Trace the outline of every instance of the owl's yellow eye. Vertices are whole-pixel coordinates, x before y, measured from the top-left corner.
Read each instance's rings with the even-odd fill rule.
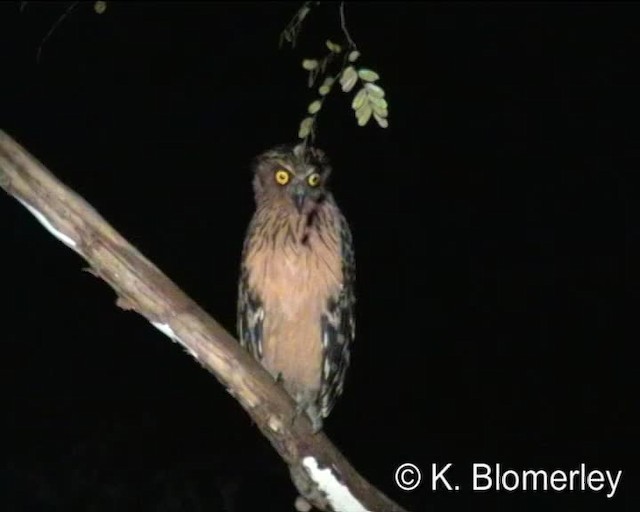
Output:
[[[275,180],[278,184],[283,186],[287,184],[290,180],[290,174],[286,171],[282,169],[279,170],[275,172]]]
[[[319,185],[320,181],[320,175],[317,173],[313,173],[307,177],[307,182],[311,187],[315,187]]]

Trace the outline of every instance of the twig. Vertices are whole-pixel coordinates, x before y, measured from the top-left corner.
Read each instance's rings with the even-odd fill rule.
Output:
[[[92,272],[112,287],[118,295],[117,303],[121,308],[138,312],[163,333],[181,345],[222,383],[248,413],[282,458],[289,466],[293,481],[301,494],[319,510],[341,512],[403,512],[402,508],[389,499],[360,476],[323,433],[313,434],[309,420],[304,416],[295,417],[295,406],[289,396],[271,377],[237,342],[233,337],[107,223],[89,203],[57,179],[41,164],[5,133],[0,130],[0,187],[20,202],[56,237],[89,262]]]
[[[351,37],[346,25],[346,19],[344,10],[346,2],[342,1],[339,8],[340,14],[341,27],[344,34],[350,46],[354,51],[357,47],[355,43]]]
[[[310,1],[305,1],[301,8],[295,13],[280,35],[280,40],[279,45],[281,48],[285,40],[290,43],[294,48],[303,22],[310,10],[314,2]],[[316,6],[320,2],[315,2]]]
[[[80,1],[76,1],[70,5],[65,11],[56,21],[51,27],[47,33],[42,40],[38,48],[36,58],[36,62],[39,63],[42,51],[44,45],[48,40],[57,28],[69,15],[80,3]]]

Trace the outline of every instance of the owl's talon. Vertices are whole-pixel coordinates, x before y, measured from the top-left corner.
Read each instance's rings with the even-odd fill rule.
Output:
[[[323,425],[322,417],[317,405],[313,399],[306,399],[299,397],[297,397],[295,411],[290,424],[293,426],[296,420],[302,415],[306,413],[307,416],[312,425],[312,429],[314,434],[320,431]]]

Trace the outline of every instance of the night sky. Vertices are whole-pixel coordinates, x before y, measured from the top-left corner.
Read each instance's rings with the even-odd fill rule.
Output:
[[[320,115],[317,142],[333,160],[333,193],[354,230],[357,262],[358,328],[345,393],[326,422],[326,433],[368,480],[413,512],[463,510],[638,510],[637,369],[639,267],[640,5],[631,3],[404,3],[347,4],[347,25],[362,54],[360,63],[379,72],[390,106],[390,128],[357,127],[347,95],[335,90]],[[299,62],[323,55],[325,38],[341,41],[337,4],[322,3],[308,18],[296,49],[278,47],[278,36],[300,3],[110,3],[102,16],[83,3],[50,36],[37,60],[38,46],[69,2],[0,3],[0,127],[93,205],[125,237],[233,334],[241,242],[253,210],[250,164],[254,156],[275,145],[294,141],[307,104],[315,98]],[[216,379],[139,315],[116,308],[114,291],[83,269],[87,263],[48,234],[17,201],[0,192],[0,218],[3,310],[0,511],[220,511],[291,510],[295,493],[286,467],[246,414]],[[612,500],[600,492],[470,492],[470,467],[476,461],[518,469],[623,469],[622,481]],[[462,492],[430,491],[430,465],[451,462]],[[417,491],[403,492],[393,483],[394,470],[405,461],[421,467],[426,480]]]

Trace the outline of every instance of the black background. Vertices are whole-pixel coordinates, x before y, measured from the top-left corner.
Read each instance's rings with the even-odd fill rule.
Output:
[[[333,94],[320,116],[318,144],[328,152],[334,164],[333,190],[354,231],[358,269],[358,333],[345,394],[326,423],[326,432],[360,471],[387,494],[412,510],[638,510],[637,382],[638,205],[640,5],[613,3],[512,3],[347,4],[348,26],[362,53],[361,64],[379,71],[390,105],[390,129],[357,128],[346,94]],[[297,49],[278,49],[278,35],[299,3],[110,3],[101,17],[83,3],[53,33],[36,62],[38,45],[69,3],[28,3],[21,14],[17,2],[0,3],[0,126],[101,212],[116,228],[227,328],[234,333],[237,270],[244,231],[252,212],[250,159],[273,145],[293,141],[312,94],[300,59],[322,55],[324,38],[341,38],[337,4],[323,4],[309,15]],[[116,309],[114,291],[82,269],[86,263],[44,231],[23,207],[6,195],[0,198],[2,282],[2,510],[168,510],[211,511],[290,510],[295,494],[284,465],[218,381],[137,314]],[[623,469],[618,495],[609,500],[601,493],[470,493],[471,462],[501,463],[505,468],[530,469]],[[452,462],[463,492],[400,491],[393,483],[394,468],[406,460],[420,465],[428,479],[430,464]]]

